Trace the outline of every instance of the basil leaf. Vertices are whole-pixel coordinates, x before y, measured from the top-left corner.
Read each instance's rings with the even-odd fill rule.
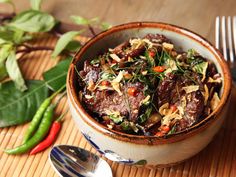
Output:
[[[66,84],[66,81],[67,73],[72,57],[68,57],[68,58],[60,62],[54,67],[47,71],[43,74],[43,77],[46,82],[47,85],[51,90],[56,91],[64,85]]]
[[[52,16],[46,13],[40,11],[32,10],[27,10],[29,11],[25,11],[19,14],[8,24],[10,27],[14,27],[18,29],[20,29],[26,32],[47,32],[49,31],[55,26],[56,22],[55,18]]]
[[[96,17],[91,19],[87,19],[80,16],[71,16],[72,21],[77,24],[80,25],[87,25],[97,23],[99,22],[99,18]]]
[[[203,62],[199,63],[193,66],[193,71],[197,72],[198,73],[203,75],[204,77],[206,74],[206,73],[208,66],[208,62]]]
[[[6,63],[6,67],[8,74],[13,81],[14,81],[16,88],[20,90],[20,91],[24,91],[27,90],[27,85],[26,87],[25,82],[22,75],[16,59],[16,56],[15,51],[11,51],[8,57],[7,58]]]
[[[84,18],[80,16],[71,16],[72,21],[77,24],[81,25],[85,25],[89,24],[89,20]]]
[[[10,0],[0,0],[0,3],[6,3],[10,4],[13,8],[15,11],[15,6],[13,2]]]
[[[52,57],[55,57],[59,55],[66,47],[73,39],[76,36],[82,33],[82,31],[71,31],[69,32],[68,32],[62,35],[58,41],[52,54]]]
[[[0,45],[6,43],[6,41],[5,40],[0,38]]]
[[[19,44],[22,42],[23,34],[24,36],[24,31],[16,29],[14,32],[13,37],[13,39],[14,43]]]
[[[150,116],[152,111],[152,107],[148,107],[145,112],[145,113],[140,115],[138,118],[139,123],[144,123]]]
[[[13,44],[5,44],[1,46],[0,51],[0,62],[5,61],[10,53],[10,51],[11,51],[13,46],[11,45]]]
[[[101,30],[107,30],[112,27],[112,25],[106,22],[103,22],[103,24],[102,22],[100,26]]]
[[[81,47],[81,43],[79,41],[73,40],[72,41],[71,40],[65,48],[65,50],[72,51],[70,52],[75,52]]]
[[[29,40],[28,36],[32,36],[33,35],[27,34],[23,31],[19,29],[10,27],[6,27],[0,30],[0,44],[10,43],[21,44],[21,43],[26,41],[26,39]],[[27,39],[26,37],[27,35]]]
[[[5,77],[7,76],[7,71],[5,65],[5,61],[10,53],[11,49],[12,49],[12,45],[10,44],[4,44],[0,49],[0,80],[1,80]]]
[[[128,131],[131,130],[130,123],[131,122],[125,121],[120,124],[122,128],[124,131]]]
[[[34,10],[40,10],[41,8],[41,0],[30,0],[31,8]]]
[[[45,82],[41,81],[27,81],[28,90],[26,92],[22,92],[17,89],[12,81],[7,82],[3,83],[0,89],[0,127],[4,127],[9,126],[22,124],[26,122],[30,121],[40,105],[48,96],[48,88],[45,86]]]
[[[11,2],[11,0],[0,0],[0,3],[7,3]]]
[[[9,30],[3,29],[5,30],[1,30],[0,33],[0,44],[3,44],[8,42],[12,42],[13,40],[13,38],[14,32]]]
[[[0,81],[7,76],[7,73],[5,65],[3,62],[0,62]]]

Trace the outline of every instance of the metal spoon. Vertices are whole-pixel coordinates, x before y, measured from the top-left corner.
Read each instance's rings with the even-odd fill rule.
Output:
[[[98,156],[84,149],[78,147],[66,145],[56,145],[58,146],[54,146],[50,152],[49,157],[51,164],[54,168],[58,175],[62,177],[112,177],[112,172],[110,167],[107,162]]]

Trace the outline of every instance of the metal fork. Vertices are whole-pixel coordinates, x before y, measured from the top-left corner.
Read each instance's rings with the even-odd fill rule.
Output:
[[[222,51],[225,59],[229,65],[229,66],[231,69],[232,76],[234,81],[236,82],[236,16],[230,17],[232,16],[228,16],[227,18],[227,20],[225,16],[220,17],[218,16],[216,17],[215,28],[215,42],[216,48]]]

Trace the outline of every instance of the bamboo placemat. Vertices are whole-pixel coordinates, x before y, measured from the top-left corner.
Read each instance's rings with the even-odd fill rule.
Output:
[[[226,121],[221,129],[212,142],[201,152],[192,158],[176,166],[162,169],[150,169],[143,167],[134,167],[120,164],[107,160],[111,167],[115,177],[160,177],[182,177],[180,176],[189,177],[209,177],[207,176],[216,177],[227,177],[229,176],[236,177],[236,98],[236,91],[235,87],[232,91],[232,99]],[[15,155],[8,155],[3,152],[3,149],[15,147],[21,144],[23,135],[28,125],[27,124],[20,126],[15,126],[7,128],[0,128],[0,177],[13,177],[24,176],[31,177],[44,176],[48,177],[57,176],[50,165],[48,158],[49,148],[45,151],[36,155],[30,156],[26,154],[14,156]],[[55,65],[59,58],[55,60],[50,57],[50,51],[38,51],[27,55],[19,61],[21,67],[25,78],[30,79],[42,79],[42,73]],[[77,127],[71,117],[70,113],[67,113],[66,117],[65,117],[61,131],[55,143],[56,144],[65,144],[78,146],[86,149],[98,154],[86,141],[81,135]],[[33,44],[37,46],[54,46],[56,42],[57,38],[50,35],[48,36],[40,36],[40,40],[36,40]],[[59,115],[66,110],[68,106],[65,97],[57,107],[56,114]],[[81,42],[85,42],[87,38],[80,37]]]

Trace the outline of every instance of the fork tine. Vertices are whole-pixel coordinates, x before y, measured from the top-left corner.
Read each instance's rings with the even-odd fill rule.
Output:
[[[229,51],[230,62],[233,63],[234,59],[233,43],[232,40],[232,31],[231,18],[232,17],[228,16],[227,21],[228,33],[228,37]]]
[[[227,53],[226,38],[226,23],[225,16],[222,16],[221,22],[221,26],[222,40],[223,54],[226,61],[227,61]]]
[[[234,52],[235,52],[234,54],[235,54],[236,57],[236,16],[233,17],[233,42],[234,42]],[[235,63],[236,61],[234,61]],[[234,59],[234,60],[236,60]]]
[[[217,49],[220,49],[220,17],[218,16],[216,17],[215,28],[215,44]]]

